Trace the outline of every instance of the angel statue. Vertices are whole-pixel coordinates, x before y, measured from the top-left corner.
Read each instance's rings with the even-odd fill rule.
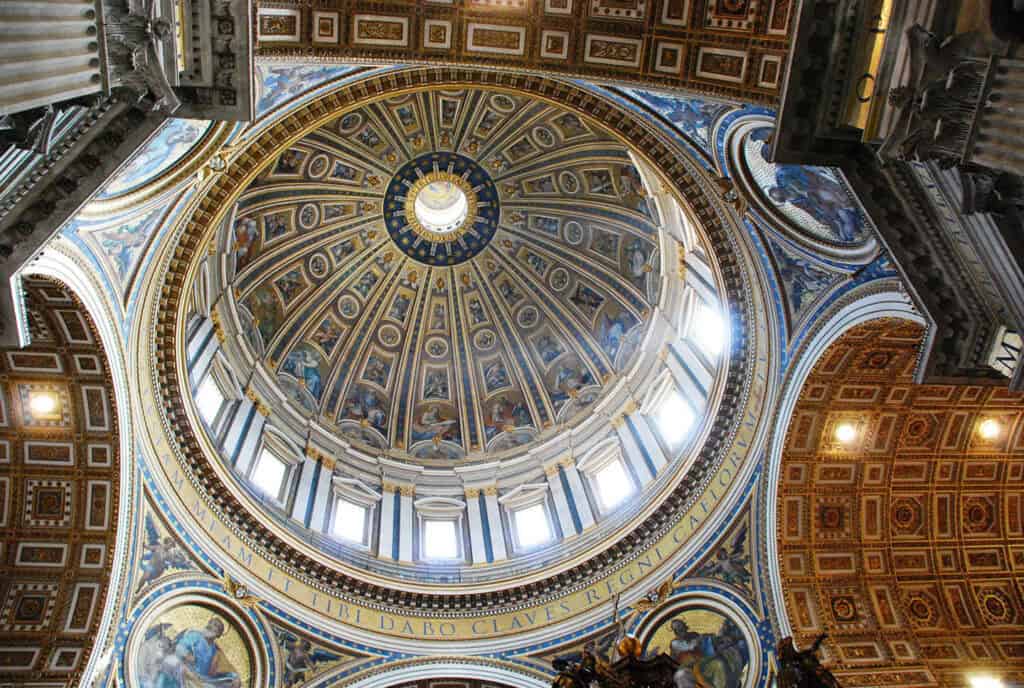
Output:
[[[778,644],[777,653],[779,668],[778,688],[841,688],[838,682],[828,669],[822,666],[817,654],[822,642],[827,636],[822,633],[809,648],[801,651],[796,649],[792,637],[783,638]]]
[[[158,3],[154,0],[128,0],[125,7],[112,3],[106,7],[104,18],[110,64],[114,67],[115,83],[133,93],[141,100],[149,94],[153,110],[171,114],[179,108],[180,101],[169,79],[162,62],[161,57],[165,44],[171,42],[174,36],[173,26],[169,20],[159,15]]]

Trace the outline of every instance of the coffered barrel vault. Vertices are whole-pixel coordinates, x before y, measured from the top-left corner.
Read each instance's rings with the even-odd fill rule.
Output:
[[[1024,562],[1024,525],[1020,484],[1024,473],[1021,395],[998,388],[975,386],[914,386],[911,377],[921,343],[922,327],[900,320],[879,320],[856,327],[836,342],[823,356],[807,380],[792,416],[782,461],[778,505],[778,547],[786,610],[797,640],[807,643],[820,632],[828,631],[827,654],[844,686],[961,685],[965,670],[998,672],[1007,680],[1020,680],[1024,639],[1019,632],[1024,621],[1020,569]],[[845,423],[855,428],[855,440],[845,444],[836,438],[836,428]],[[997,423],[998,433],[987,439],[979,428],[986,421]]]
[[[120,462],[117,417],[108,362],[91,318],[66,286],[36,277],[25,282],[27,311],[33,343],[29,348],[3,350],[0,366],[0,526],[4,536],[0,569],[0,681],[31,680],[75,683],[81,677],[94,647],[92,640],[100,624],[114,560],[114,550],[118,512]]]
[[[325,63],[333,60],[498,67],[586,78],[638,82],[734,99],[768,103],[778,102],[789,51],[789,27],[795,3],[790,0],[706,0],[467,0],[464,4],[441,0],[383,6],[374,2],[337,0],[312,7],[303,3],[257,2],[257,54],[267,58],[311,57]]]

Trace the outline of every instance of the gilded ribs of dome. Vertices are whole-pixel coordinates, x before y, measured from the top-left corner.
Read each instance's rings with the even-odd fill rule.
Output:
[[[548,435],[588,408],[630,363],[660,289],[658,232],[638,171],[624,146],[565,109],[517,96],[470,90],[422,92],[365,106],[324,125],[287,149],[240,197],[231,222],[225,226],[234,265],[233,285],[239,322],[254,355],[263,362],[291,402],[308,415],[334,424],[346,439],[377,449],[395,448],[417,458],[451,459],[524,447]],[[457,164],[474,167],[472,204],[479,221],[468,235],[437,241],[413,230],[402,235],[409,212],[394,212],[415,180]],[[496,231],[485,218],[488,211],[496,212],[501,201]]]
[[[738,426],[737,404],[761,404],[764,388],[756,384],[753,397],[740,372],[756,360],[749,346],[762,340],[744,331],[751,314],[744,299],[746,275],[728,257],[730,242],[713,199],[694,178],[692,169],[670,142],[619,110],[571,86],[528,77],[507,83],[505,76],[488,73],[409,70],[389,76],[389,83],[397,90],[498,82],[509,93],[553,94],[586,126],[614,132],[617,139],[643,152],[643,163],[653,164],[701,220],[703,254],[725,266],[719,278],[722,300],[729,303],[733,329],[744,333],[732,342],[727,367],[723,361],[721,386],[716,382],[713,417],[701,422],[716,442],[696,444],[685,471],[670,471],[671,490],[662,490],[659,510],[647,511],[648,501],[636,500],[636,516],[625,526],[617,527],[614,537],[582,552],[558,554],[559,558],[532,568],[526,578],[521,576],[509,587],[484,591],[461,585],[445,589],[445,603],[452,611],[511,604],[525,596],[566,594],[583,580],[606,574],[629,553],[640,552],[669,528],[693,508],[693,497],[704,490],[702,478],[709,471],[724,471],[720,484],[725,487],[734,476],[721,462],[732,442],[750,442],[749,431]],[[318,585],[349,598],[410,608],[431,604],[432,594],[358,571],[333,557],[325,567],[324,552],[313,552],[287,531],[267,524],[266,516],[239,506],[241,495],[210,462],[208,443],[186,407],[173,400],[182,399],[183,379],[172,372],[184,350],[166,343],[181,338],[198,291],[178,289],[184,270],[194,270],[198,262],[221,267],[233,259],[235,237],[230,207],[254,178],[266,177],[279,162],[284,138],[288,148],[297,146],[303,134],[336,121],[325,112],[347,113],[361,94],[378,91],[379,85],[374,77],[350,89],[340,89],[258,134],[224,171],[213,178],[174,251],[185,261],[172,261],[162,287],[161,308],[153,313],[156,340],[155,361],[160,396],[168,400],[167,415],[176,433],[171,442],[180,446],[179,464],[202,483],[205,503],[228,526],[259,535],[254,547],[277,566],[286,566],[303,578],[314,576]],[[213,314],[219,339],[234,346],[241,341],[238,330],[227,331],[223,297],[236,298],[241,292],[224,293]],[[222,252],[208,262],[194,250],[214,237],[214,221],[226,220],[228,229],[215,235]],[[652,390],[626,387],[626,401],[617,414],[637,412],[637,404],[628,400]],[[610,429],[614,408],[590,413],[591,420]],[[313,453],[314,461],[331,471],[339,459]],[[260,396],[269,406],[260,406],[261,412],[276,414],[279,402]],[[661,349],[656,345],[643,347],[657,362]],[[660,261],[662,268],[675,263],[674,256]],[[270,161],[253,153],[274,151]],[[242,376],[239,383],[251,386],[253,377]],[[702,520],[695,517],[688,520],[691,528]],[[499,247],[497,238],[487,249]]]

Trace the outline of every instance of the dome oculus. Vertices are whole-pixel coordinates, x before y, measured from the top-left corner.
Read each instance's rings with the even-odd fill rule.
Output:
[[[448,266],[460,264],[476,256],[489,243],[497,228],[500,211],[497,188],[488,173],[471,159],[454,153],[434,152],[414,158],[398,170],[387,187],[384,204],[385,223],[390,236],[405,254],[421,263],[432,266]]]
[[[406,203],[407,217],[411,208],[414,219],[425,229],[443,239],[454,235],[463,225],[467,217],[470,204],[466,193],[458,182],[460,178],[448,179],[442,177],[432,182],[429,177],[424,180],[429,182],[417,191],[413,203]],[[439,176],[446,173],[438,173]]]

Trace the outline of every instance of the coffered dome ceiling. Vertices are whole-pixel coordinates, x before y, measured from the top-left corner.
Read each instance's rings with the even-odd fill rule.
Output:
[[[252,354],[303,414],[333,425],[342,436],[359,445],[423,459],[472,459],[536,444],[584,413],[633,362],[661,286],[658,226],[637,168],[624,145],[560,107],[521,96],[466,90],[421,92],[369,104],[324,125],[293,144],[241,194],[222,241],[230,254],[237,318]]]

